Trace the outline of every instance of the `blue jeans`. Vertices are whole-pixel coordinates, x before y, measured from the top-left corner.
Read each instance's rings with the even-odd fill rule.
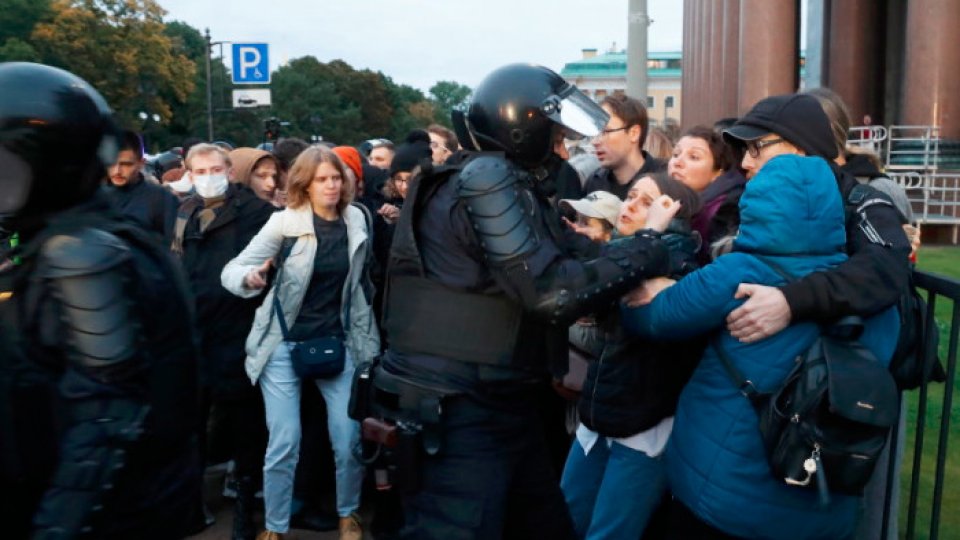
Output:
[[[644,453],[613,442],[608,449],[606,441],[602,436],[587,455],[578,440],[573,442],[561,480],[561,487],[568,505],[578,537],[591,540],[606,539],[640,539],[654,511],[660,503],[666,488],[665,471],[662,455],[652,459]]]
[[[266,529],[280,533],[288,532],[292,498],[294,474],[298,460],[301,435],[300,414],[301,379],[293,372],[289,343],[283,342],[275,350],[262,371],[259,381],[264,400],[269,437],[264,463],[264,498]],[[344,372],[330,379],[319,379],[315,381],[327,405],[328,427],[335,458],[337,511],[342,518],[359,509],[363,468],[351,451],[359,443],[360,425],[349,418],[347,413],[354,367],[348,354]]]

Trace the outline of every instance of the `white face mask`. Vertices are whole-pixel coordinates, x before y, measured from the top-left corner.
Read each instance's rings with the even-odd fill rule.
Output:
[[[228,185],[227,175],[223,174],[217,174],[215,175],[192,175],[193,182],[196,192],[203,198],[207,199],[219,197],[226,192]]]

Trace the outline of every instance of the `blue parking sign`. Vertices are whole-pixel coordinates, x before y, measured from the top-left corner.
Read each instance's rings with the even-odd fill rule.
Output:
[[[268,49],[268,43],[233,43],[232,48],[232,83],[237,84],[270,84],[270,75]]]

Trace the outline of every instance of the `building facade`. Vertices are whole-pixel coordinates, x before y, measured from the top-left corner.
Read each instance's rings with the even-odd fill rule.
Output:
[[[582,58],[578,61],[567,63],[561,71],[561,76],[599,103],[606,95],[625,94],[627,70],[627,52],[614,50],[601,54],[592,49],[582,49]],[[652,125],[663,125],[668,119],[674,122],[680,121],[682,108],[681,91],[681,52],[649,52],[647,63],[648,87],[646,103]]]

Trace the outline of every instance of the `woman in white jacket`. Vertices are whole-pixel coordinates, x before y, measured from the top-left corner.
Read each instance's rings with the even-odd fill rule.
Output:
[[[321,147],[310,147],[299,156],[290,171],[288,182],[289,208],[274,214],[250,243],[222,272],[222,286],[240,297],[257,296],[267,285],[267,273],[285,238],[297,238],[278,275],[280,281],[270,289],[258,311],[246,343],[246,371],[254,385],[259,381],[265,404],[269,438],[264,467],[265,530],[257,540],[279,539],[288,530],[294,473],[298,459],[301,432],[300,419],[300,380],[292,366],[290,351],[295,343],[323,337],[341,337],[346,353],[345,369],[341,374],[315,381],[327,404],[328,425],[335,456],[337,507],[340,518],[340,539],[359,539],[363,536],[357,515],[363,468],[351,453],[359,438],[359,424],[347,417],[352,375],[357,363],[368,361],[379,353],[379,337],[370,303],[374,295],[369,279],[372,240],[365,209],[351,203],[355,186],[346,180],[343,164],[333,152]],[[279,301],[288,330],[285,340],[274,310],[274,296],[279,294]]]

